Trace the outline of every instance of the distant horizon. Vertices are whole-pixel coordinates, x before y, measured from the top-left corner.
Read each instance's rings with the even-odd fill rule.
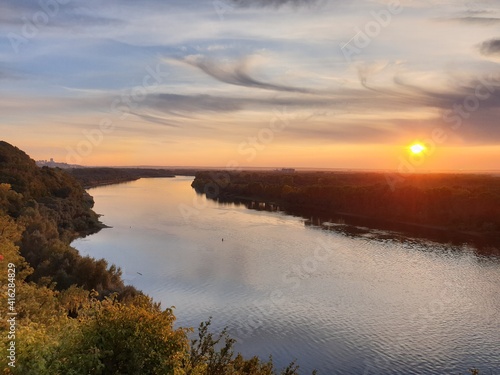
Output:
[[[127,168],[150,169],[170,169],[174,170],[179,169],[199,169],[235,171],[241,170],[242,171],[262,170],[271,171],[280,171],[283,169],[293,169],[296,171],[344,171],[367,172],[394,173],[400,173],[395,169],[366,169],[361,168],[309,167],[279,166],[247,166],[239,168],[235,168],[231,169],[226,167],[220,166],[185,165],[175,166],[177,165],[77,165],[73,168],[83,167],[81,168]],[[426,170],[422,169],[408,174],[445,173],[477,173],[481,174],[494,173],[500,173],[500,169],[486,170]],[[50,160],[51,159],[43,159],[34,161],[39,162]],[[61,163],[65,163],[55,160],[54,161],[56,164]]]
[[[352,168],[343,168],[299,167],[260,167],[248,166],[237,169],[229,169],[225,167],[217,166],[170,166],[140,165],[136,166],[103,165],[99,166],[82,166],[88,168],[140,168],[163,169],[209,169],[220,170],[235,171],[242,170],[240,171],[251,170],[280,170],[283,168],[290,168],[299,171],[309,170],[312,171],[338,171],[381,172],[399,173],[396,169],[391,170],[389,169],[374,169]],[[442,173],[500,173],[500,169],[492,170],[474,170],[420,170],[407,174]]]

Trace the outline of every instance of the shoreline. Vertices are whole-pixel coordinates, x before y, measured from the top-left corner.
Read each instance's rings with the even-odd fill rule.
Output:
[[[175,174],[172,170],[156,169],[124,168],[78,168],[74,169],[69,169],[68,173],[75,177],[86,190],[97,187],[117,184],[135,181],[141,178],[174,178]]]
[[[500,231],[495,228],[498,218],[493,201],[483,192],[496,191],[496,185],[491,186],[487,177],[478,177],[470,176],[420,176],[392,194],[383,184],[384,175],[355,173],[349,174],[323,173],[263,173],[246,171],[239,174],[226,173],[225,178],[213,179],[213,174],[199,172],[191,186],[199,193],[208,193],[209,198],[221,202],[243,203],[246,207],[259,210],[280,211],[304,218],[305,225],[329,226],[329,223],[341,223],[351,227],[353,234],[364,228],[393,231],[407,237],[426,239],[444,244],[471,245],[477,250],[478,254],[500,256]],[[470,197],[463,205],[461,198],[454,195],[456,191],[464,191],[477,197],[483,194],[486,198],[473,204]],[[215,183],[218,187],[215,192],[208,190],[213,188]],[[454,184],[448,188],[450,179]]]
[[[367,228],[370,230],[379,230],[392,232],[407,238],[415,238],[433,241],[443,244],[450,243],[454,245],[461,245],[468,244],[474,246],[479,255],[496,256],[500,256],[500,238],[491,237],[487,239],[484,233],[469,231],[462,231],[442,226],[421,224],[406,221],[384,220],[373,218],[367,215],[336,211],[330,211],[327,209],[316,206],[308,205],[291,205],[286,202],[281,202],[277,200],[272,201],[268,201],[260,197],[224,194],[219,197],[220,202],[243,203],[240,201],[259,203],[270,206],[276,206],[280,208],[279,210],[267,210],[272,211],[283,212],[288,215],[297,216],[304,219],[304,225],[314,226],[323,228],[331,226],[335,228],[336,221],[343,221],[340,225],[352,228],[346,231],[351,234],[355,234],[359,231],[353,228]],[[253,207],[246,207],[250,209],[257,209]]]

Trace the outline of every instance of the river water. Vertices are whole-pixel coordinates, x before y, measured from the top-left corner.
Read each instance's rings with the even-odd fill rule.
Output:
[[[196,194],[190,186],[193,177],[143,179],[129,183],[94,188],[89,191],[96,201],[95,211],[104,215],[101,220],[112,228],[72,243],[82,254],[105,259],[123,269],[123,280],[150,295],[164,307],[176,306],[177,326],[197,326],[211,316],[215,331],[228,325],[230,334],[238,339],[237,350],[247,356],[258,355],[266,360],[270,354],[281,368],[296,358],[304,375],[314,369],[323,374],[465,374],[470,367],[480,368],[482,374],[500,374],[500,259],[477,256],[467,245],[453,246],[371,232],[358,236],[347,235],[331,226],[329,230],[305,224],[304,219],[279,212],[252,210],[242,205],[218,203]]]

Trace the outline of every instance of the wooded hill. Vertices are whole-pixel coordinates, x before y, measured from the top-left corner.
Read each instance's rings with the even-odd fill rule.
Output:
[[[69,243],[76,237],[94,232],[102,227],[97,214],[92,211],[93,201],[74,177],[59,169],[39,168],[25,153],[5,142],[0,142],[0,315],[1,350],[0,365],[4,374],[29,375],[171,374],[182,375],[297,375],[299,370],[293,363],[281,372],[275,369],[272,361],[264,362],[256,357],[247,360],[233,352],[234,341],[224,331],[215,336],[209,331],[210,322],[200,324],[197,339],[188,340],[189,328],[174,328],[175,317],[171,308],[163,309],[149,297],[122,282],[120,270],[104,261],[81,256]]]
[[[104,226],[99,222],[98,216],[92,209],[94,203],[92,198],[77,181],[61,169],[40,168],[22,151],[4,142],[0,142],[0,208],[5,219],[14,220],[22,229],[22,235],[18,243],[21,255],[33,269],[27,280],[49,284],[54,283],[56,290],[63,290],[73,285],[82,286],[90,290],[94,289],[100,293],[108,294],[115,291],[124,291],[124,286],[120,277],[120,271],[113,266],[109,267],[104,260],[98,261],[79,255],[77,251],[68,245],[76,237],[96,232]]]

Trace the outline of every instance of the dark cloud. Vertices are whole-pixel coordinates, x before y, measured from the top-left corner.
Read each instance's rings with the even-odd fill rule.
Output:
[[[298,105],[303,101],[285,100],[278,100],[260,99],[240,97],[233,97],[210,95],[183,95],[168,93],[148,95],[144,105],[157,111],[178,117],[189,118],[193,118],[199,114],[214,113],[228,113],[240,111],[248,108],[259,109],[280,105]]]
[[[309,94],[315,93],[315,91],[310,89],[272,83],[261,81],[250,76],[248,69],[247,59],[242,59],[232,64],[223,64],[219,62],[202,57],[198,57],[194,58],[185,58],[182,61],[203,71],[203,72],[219,81],[233,85],[257,88],[267,90],[302,93]]]
[[[396,87],[390,94],[395,97],[406,98],[410,101],[417,103],[423,107],[432,107],[442,109],[447,109],[455,103],[457,103],[462,100],[463,101],[464,97],[468,95],[468,91],[473,92],[473,88],[469,87],[469,82],[467,88],[454,87],[444,91],[439,91],[423,87],[408,83],[401,77],[395,76],[394,81]]]
[[[229,3],[235,6],[240,7],[271,7],[278,8],[283,6],[300,7],[316,7],[328,1],[329,0],[229,0]]]
[[[203,95],[182,95],[169,93],[155,94],[148,95],[142,105],[148,108],[180,117],[193,118],[199,114],[214,113],[229,113],[247,110],[271,111],[284,107],[292,108],[296,110],[308,110],[316,117],[344,109],[348,106],[352,109],[361,110],[366,108],[368,100],[379,109],[394,109],[393,104],[384,97],[376,97],[371,93],[364,90],[343,90],[331,97],[326,97],[296,94],[286,94],[282,97],[277,95],[262,95],[258,97],[235,96]]]
[[[180,123],[176,121],[172,121],[171,119],[167,119],[148,113],[144,113],[132,112],[132,114],[146,121],[157,124],[174,128],[178,128],[182,126],[181,125]]]
[[[100,16],[93,14],[88,13],[97,13],[88,8],[77,8],[70,12],[66,12],[64,16],[57,22],[57,26],[68,28],[77,27],[88,27],[111,26],[116,27],[123,26],[127,24],[127,22],[116,18]]]
[[[393,79],[394,85],[389,86],[387,85],[377,86],[371,82],[376,80],[377,74],[383,71],[373,63],[374,66],[367,65],[358,67],[358,75],[361,85],[366,89],[372,92],[372,98],[364,96],[364,100],[368,100],[372,103],[373,99],[383,99],[394,106],[401,105],[405,105],[407,109],[413,107],[422,107],[437,108],[443,110],[451,109],[455,104],[463,103],[467,97],[475,98],[479,89],[481,94],[484,90],[488,90],[489,95],[487,100],[480,100],[482,109],[500,107],[500,75],[497,73],[484,74],[476,76],[471,76],[465,80],[462,76],[454,82],[455,84],[450,83],[448,87],[443,87],[439,89],[435,89],[419,86],[406,80],[400,75],[395,75]],[[494,46],[490,46],[490,54],[495,50],[499,54],[500,40],[495,40]]]
[[[500,18],[494,17],[486,17],[468,16],[464,16],[466,17],[461,17],[446,19],[449,20],[454,21],[471,24],[486,25],[484,26],[495,25],[500,24]]]
[[[500,130],[497,119],[500,114],[500,74],[486,74],[480,77],[457,80],[454,85],[437,89],[428,88],[409,83],[399,76],[394,77],[394,85],[377,87],[371,84],[374,73],[369,69],[362,69],[358,72],[362,89],[340,89],[330,98],[313,98],[303,107],[314,112],[310,117],[309,126],[302,126],[289,131],[304,137],[331,139],[345,141],[395,140],[409,130],[423,134],[431,134],[436,127],[444,128],[450,135],[451,142],[458,139],[466,140],[470,144],[489,144],[500,141]],[[437,110],[437,117],[432,120],[411,120],[392,117],[390,112],[399,113],[403,111],[417,113],[428,110]],[[384,120],[371,120],[369,125],[358,122],[351,122],[336,114],[361,113],[371,112],[380,113]],[[315,108],[329,109],[323,119]],[[461,126],[455,130],[451,127],[460,116]],[[324,125],[318,127],[314,122],[318,122]],[[336,108],[341,110],[330,110]]]
[[[500,114],[500,74],[485,74],[479,77],[471,77],[465,80],[461,79],[456,81],[455,85],[450,85],[446,90],[440,91],[431,90],[406,83],[400,78],[396,78],[395,82],[400,89],[399,95],[405,95],[409,98],[413,95],[413,101],[429,108],[436,108],[440,114],[436,121],[428,121],[412,124],[416,129],[420,128],[428,130],[424,134],[431,134],[433,129],[438,126],[444,129],[448,129],[448,133],[454,135],[454,137],[466,140],[468,144],[490,144],[500,141],[500,130],[497,119]],[[404,121],[398,124],[403,127]],[[453,130],[452,125],[457,128]]]
[[[101,10],[96,3],[93,7],[90,3],[69,2],[66,4],[60,4],[54,0],[54,2],[23,0],[18,1],[8,0],[3,0],[0,6],[0,24],[4,26],[10,26],[13,32],[20,33],[20,29],[25,25],[26,21],[33,22],[34,19],[38,21],[37,28],[61,28],[73,30],[77,28],[82,28],[100,26],[122,26],[127,23],[122,20],[115,18],[98,15]]]
[[[24,78],[23,76],[18,73],[7,68],[4,68],[0,66],[0,80],[19,80]]]
[[[242,100],[231,98],[206,95],[189,95],[167,94],[165,93],[152,96],[149,102],[149,105],[157,109],[174,114],[198,112],[233,112],[243,109]]]
[[[482,54],[487,56],[494,55],[500,55],[500,39],[491,39],[480,44],[479,49]]]
[[[16,12],[20,13],[37,11],[41,9],[39,4],[35,1],[29,0],[3,0],[0,4],[0,11],[4,14],[10,12]]]

